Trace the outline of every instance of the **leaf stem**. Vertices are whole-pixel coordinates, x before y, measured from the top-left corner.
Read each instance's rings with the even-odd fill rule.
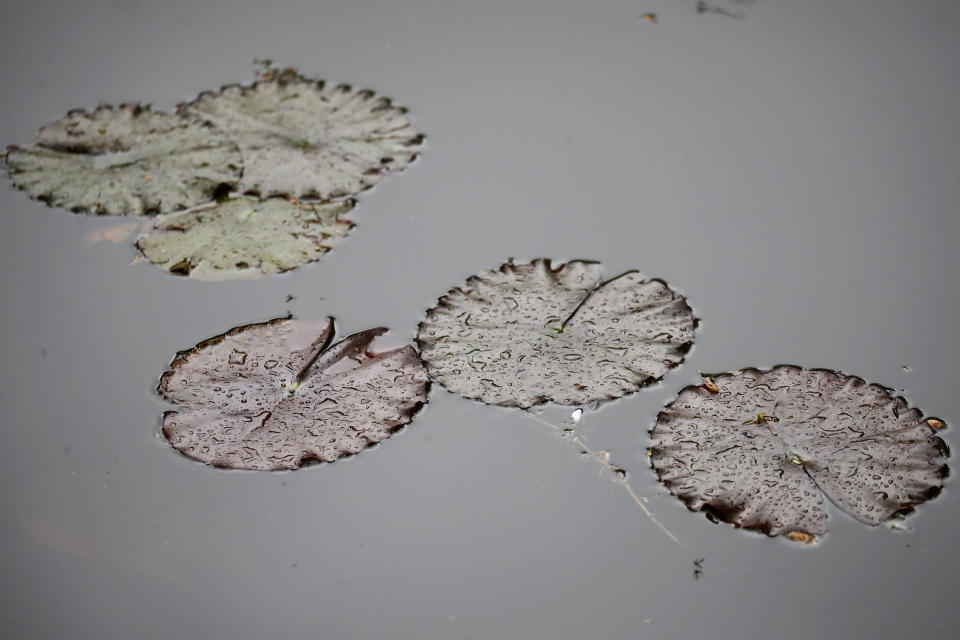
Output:
[[[645,504],[645,498],[640,497],[633,489],[625,478],[621,481],[631,498],[650,520],[666,535],[675,543],[682,548],[687,548],[663,523],[658,520]],[[589,456],[597,461],[610,472],[616,475],[623,471],[609,461],[609,457],[591,449],[579,434],[575,434],[571,440],[575,446],[579,448],[582,453]],[[528,410],[524,409],[522,413],[532,420],[562,434],[568,431],[543,419]]]

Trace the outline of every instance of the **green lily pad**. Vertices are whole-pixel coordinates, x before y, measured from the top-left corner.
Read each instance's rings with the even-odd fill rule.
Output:
[[[32,197],[79,212],[94,214],[137,215],[155,212],[170,212],[209,201],[221,187],[235,185],[240,177],[241,154],[237,147],[207,123],[194,118],[170,115],[137,105],[122,105],[118,107],[101,106],[91,113],[81,110],[70,111],[64,118],[41,129],[30,147],[10,147],[5,161],[13,183]]]
[[[217,92],[202,93],[196,100],[179,108],[180,112],[205,119],[227,135],[242,150],[244,171],[238,188],[241,192],[266,196],[281,195],[297,198],[311,197],[325,200],[356,194],[370,187],[388,175],[403,170],[416,158],[423,139],[412,127],[404,109],[369,90],[355,90],[348,85],[328,86],[322,81],[311,80],[291,72],[278,72],[250,86],[227,86]]]
[[[317,260],[345,237],[354,224],[346,217],[356,204],[353,200],[311,203],[275,198],[263,200],[247,197],[237,197],[220,201],[209,207],[166,215],[158,218],[153,229],[138,240],[137,246],[150,261],[172,273],[204,280],[218,280],[249,277],[286,271]]]
[[[354,334],[335,343],[333,318],[317,324],[281,317],[268,322],[242,326],[198,344],[195,348],[178,354],[162,377],[157,391],[178,408],[164,413],[162,431],[169,442],[184,455],[217,467],[253,470],[295,469],[312,460],[331,462],[380,442],[411,421],[418,408],[427,401],[428,378],[416,351],[412,346],[376,353],[369,350],[372,341],[388,329],[376,328]]]
[[[908,406],[903,398],[892,396],[888,389],[839,372],[782,366],[766,371],[751,369],[717,376],[702,386],[687,387],[660,413],[652,433],[651,462],[661,480],[672,493],[682,499],[691,510],[705,512],[710,518],[775,536],[784,535],[804,542],[827,532],[824,498],[864,524],[876,525],[909,512],[939,492],[947,472],[945,443],[934,433],[947,425],[935,418],[923,419],[921,412]]]
[[[539,259],[527,264],[506,263],[497,270],[469,278],[463,287],[450,290],[428,313],[419,328],[417,339],[431,377],[455,393],[490,404],[525,408],[548,401],[566,405],[596,403],[624,396],[661,378],[670,369],[680,363],[692,343],[696,320],[684,297],[658,279],[645,279],[632,270],[604,282],[600,263],[573,261],[553,267],[548,259]]]

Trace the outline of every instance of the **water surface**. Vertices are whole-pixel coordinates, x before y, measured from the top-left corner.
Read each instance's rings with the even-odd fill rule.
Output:
[[[943,436],[954,447],[957,420],[958,204],[960,9],[952,2],[762,0],[745,7],[745,21],[695,13],[694,2],[611,2],[600,7],[571,2],[303,2],[38,2],[0,9],[0,49],[3,53],[0,141],[16,144],[72,107],[140,100],[166,109],[202,90],[252,78],[252,58],[267,57],[334,81],[369,86],[410,107],[415,126],[429,135],[426,151],[413,167],[360,197],[354,232],[319,263],[259,281],[208,283],[179,279],[135,258],[132,242],[106,240],[118,219],[80,217],[30,201],[7,184],[0,187],[0,325],[4,354],[0,378],[1,613],[11,638],[535,638],[946,637],[960,622],[960,611],[947,604],[960,563],[954,540],[960,509],[950,478],[941,497],[920,509],[910,534],[863,527],[834,509],[825,543],[815,550],[709,523],[658,488],[644,451],[658,409],[702,371],[788,363],[840,369],[894,387],[913,404],[953,425]],[[610,275],[634,268],[665,279],[688,297],[702,323],[688,360],[657,386],[583,415],[578,425],[592,447],[608,450],[659,519],[687,545],[682,550],[652,524],[617,483],[550,430],[513,411],[484,407],[434,387],[429,405],[404,432],[351,459],[287,474],[215,471],[177,454],[156,434],[164,404],[153,391],[173,353],[232,326],[292,312],[305,320],[336,315],[342,335],[384,324],[397,345],[412,339],[423,313],[448,287],[509,257],[599,258]],[[569,422],[569,409],[546,409],[544,419]]]

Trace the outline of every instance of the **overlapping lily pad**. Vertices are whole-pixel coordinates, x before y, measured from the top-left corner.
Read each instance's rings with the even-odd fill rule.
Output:
[[[70,111],[64,118],[41,129],[32,145],[23,148],[11,147],[5,160],[13,183],[32,197],[79,212],[122,215],[172,211],[209,201],[221,186],[236,185],[241,173],[241,155],[239,149],[210,125],[195,118],[170,115],[137,105],[122,105],[118,107],[101,106],[91,113],[81,110]]]
[[[888,389],[842,373],[782,366],[766,371],[749,369],[716,377],[705,386],[684,388],[675,401],[659,414],[652,436],[651,461],[662,482],[692,510],[704,511],[713,518],[742,527],[803,540],[827,533],[827,520],[824,498],[864,524],[875,525],[909,512],[938,493],[947,472],[945,443],[934,433],[946,425],[936,418],[924,419],[920,411],[909,407],[903,398],[892,396]]]
[[[352,229],[353,223],[346,217],[356,204],[353,200],[311,203],[275,198],[264,200],[246,197],[237,197],[221,201],[208,208],[169,214],[158,219],[152,230],[138,239],[138,247],[153,263],[173,273],[204,280],[215,280],[249,277],[286,271],[316,260],[338,243]]]
[[[277,71],[267,80],[248,86],[229,85],[218,92],[203,93],[196,100],[179,108],[180,113],[203,118],[224,132],[242,150],[244,171],[239,184],[239,191],[263,196],[283,195],[295,198],[311,197],[329,199],[356,194],[370,187],[389,174],[401,171],[415,159],[424,138],[412,128],[405,108],[394,106],[388,98],[379,97],[371,90],[357,90],[347,85],[333,86],[292,73]]]
[[[334,343],[334,320],[315,324],[282,317],[265,323],[246,325],[206,341],[177,356],[161,379],[158,392],[179,407],[163,416],[163,434],[182,454],[217,467],[253,470],[295,469],[312,460],[331,462],[382,441],[411,420],[418,408],[425,403],[429,379],[413,346],[377,353],[369,351],[371,341],[388,330],[380,328],[359,332]]]
[[[453,289],[428,311],[417,338],[432,378],[457,394],[491,404],[525,408],[548,401],[569,405],[601,402],[626,395],[656,380],[681,361],[692,343],[696,321],[684,297],[658,279],[645,279],[633,270],[604,282],[600,263],[575,261],[554,266],[545,258],[526,264],[506,263],[497,270],[469,278],[464,287]]]
[[[234,190],[266,198],[274,195],[328,200],[356,194],[409,165],[418,155],[424,137],[413,129],[405,109],[369,90],[356,90],[347,85],[330,86],[288,70],[271,70],[250,86],[230,85],[217,92],[205,92],[173,114],[161,113],[142,105],[101,106],[91,113],[77,109],[42,129],[30,146],[9,148],[6,163],[14,184],[35,198],[79,212],[120,215],[175,212],[207,202],[218,192]]]

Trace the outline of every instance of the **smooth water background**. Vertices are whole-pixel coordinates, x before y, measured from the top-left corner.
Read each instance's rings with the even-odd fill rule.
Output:
[[[811,638],[951,638],[960,620],[955,602],[960,506],[952,478],[939,498],[921,508],[909,533],[867,528],[833,510],[828,538],[816,549],[712,524],[658,488],[644,451],[658,409],[703,372],[783,362],[840,369],[895,388],[921,409],[951,423],[945,439],[956,449],[958,372],[960,145],[960,5],[945,1],[761,0],[743,7],[745,21],[695,13],[693,1],[323,2],[6,2],[0,10],[0,142],[20,143],[71,108],[139,100],[163,109],[223,83],[249,81],[254,57],[267,57],[329,80],[369,86],[410,107],[416,125],[430,137],[415,166],[360,197],[353,234],[322,262],[279,277],[232,283],[192,283],[135,260],[132,240],[90,242],[127,220],[78,216],[31,201],[5,181],[0,187],[0,501],[0,613],[6,638]],[[632,267],[665,279],[687,295],[702,323],[687,362],[654,387],[584,415],[579,426],[593,448],[608,449],[659,519],[688,546],[681,550],[653,525],[613,479],[561,437],[517,412],[484,407],[435,387],[426,408],[404,432],[353,458],[288,474],[215,471],[178,455],[156,434],[164,405],[153,389],[174,352],[234,326],[291,312],[308,320],[334,314],[344,333],[385,324],[395,345],[410,340],[423,313],[447,288],[510,257],[599,258],[610,276]],[[548,408],[542,416],[560,425],[571,409]],[[699,581],[692,574],[695,558],[705,558]]]

